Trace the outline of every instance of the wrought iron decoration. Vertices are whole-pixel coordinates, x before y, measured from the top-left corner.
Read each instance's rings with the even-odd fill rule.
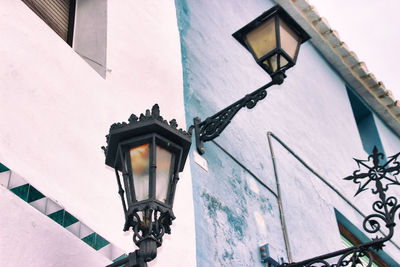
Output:
[[[274,85],[281,84],[283,83],[285,77],[286,77],[284,73],[279,73],[279,75],[275,75],[272,81],[249,94],[239,100],[213,115],[207,118],[203,121],[198,117],[194,118],[194,125],[190,127],[189,132],[191,133],[194,127],[195,133],[195,138],[197,151],[201,154],[204,154],[204,147],[203,142],[210,141],[219,136],[231,121],[231,120],[237,113],[241,108],[246,107],[249,109],[255,107],[258,101],[264,99],[267,95],[266,89]]]
[[[368,189],[367,186],[372,184],[375,188],[371,188],[372,193],[379,196],[379,200],[375,201],[372,206],[374,213],[366,217],[363,222],[363,227],[366,232],[373,234],[382,234],[372,239],[372,241],[348,248],[295,263],[284,263],[278,266],[293,267],[349,267],[364,266],[361,262],[360,258],[365,257],[368,261],[366,267],[372,266],[372,260],[371,249],[378,250],[382,249],[385,242],[391,239],[394,233],[395,221],[396,214],[400,207],[397,199],[393,196],[386,197],[386,193],[391,185],[400,185],[396,177],[400,172],[400,162],[398,162],[399,153],[389,157],[386,163],[380,163],[384,158],[383,154],[378,152],[378,148],[374,147],[373,152],[368,158],[368,160],[361,160],[355,159],[358,165],[359,169],[353,172],[353,175],[343,178],[349,180],[359,185],[358,189],[355,196]],[[335,258],[339,257],[337,263],[333,264],[328,263],[327,259]],[[387,229],[384,232],[382,225]],[[366,169],[365,173],[361,169]]]

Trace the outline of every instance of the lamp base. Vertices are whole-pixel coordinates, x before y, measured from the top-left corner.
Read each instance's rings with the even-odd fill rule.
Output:
[[[272,75],[271,74],[272,81],[275,83],[273,84],[278,84],[278,85],[282,84],[285,78],[287,77],[283,71],[279,71],[277,72]]]
[[[139,242],[139,249],[137,252],[137,256],[144,259],[145,262],[148,262],[154,259],[157,255],[157,242],[152,238],[147,238]]]

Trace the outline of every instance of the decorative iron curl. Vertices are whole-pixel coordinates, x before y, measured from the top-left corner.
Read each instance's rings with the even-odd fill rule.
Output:
[[[376,233],[381,230],[381,225],[380,221],[381,220],[384,222],[386,222],[385,217],[381,215],[373,214],[371,214],[365,218],[363,222],[363,226],[364,230],[371,234]],[[381,219],[379,220],[375,220],[377,219]]]
[[[370,267],[372,264],[372,257],[370,253],[367,248],[361,248],[363,249],[359,249],[352,251],[348,252],[341,256],[338,262],[335,266],[340,267],[354,267],[359,266],[360,263],[364,267]],[[366,257],[368,261],[366,266],[363,265],[360,258],[363,258],[361,257]]]
[[[250,109],[254,108],[258,102],[263,99],[267,96],[266,90],[262,88],[261,90],[259,89],[252,93],[245,96],[245,97],[205,120],[199,124],[199,133],[201,141],[208,141],[212,140],[218,136],[226,127],[231,121],[231,120],[237,113],[241,108],[246,107]]]
[[[191,133],[194,128],[195,133],[196,145],[197,149],[200,154],[204,153],[203,142],[210,141],[218,137],[231,121],[238,111],[244,107],[251,109],[255,107],[258,102],[266,97],[267,93],[266,89],[276,84],[282,84],[284,76],[282,76],[282,79],[274,79],[270,82],[249,94],[232,104],[215,114],[207,118],[203,122],[199,117],[194,118],[194,125],[189,127],[189,133]]]
[[[165,234],[166,230],[165,224],[167,215],[163,214],[159,211],[155,211],[150,209],[141,218],[137,212],[133,214],[133,221],[132,225],[133,233],[133,241],[138,247],[142,241],[149,238],[155,240],[157,244],[157,246],[161,246],[162,242],[163,235]]]
[[[322,259],[318,260],[316,260],[309,263],[304,266],[306,267],[332,267],[328,262]]]

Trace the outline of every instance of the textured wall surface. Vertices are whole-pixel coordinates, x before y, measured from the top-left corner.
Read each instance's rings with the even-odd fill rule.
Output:
[[[76,8],[75,19],[74,32],[73,49],[94,69],[103,77],[105,78],[107,69],[106,65],[107,45],[107,0],[98,0],[94,1],[90,0],[78,0]]]
[[[106,144],[105,137],[112,123],[126,121],[132,113],[138,115],[158,103],[163,117],[170,120],[175,117],[180,127],[185,128],[185,117],[183,101],[183,88],[180,46],[175,5],[170,1],[154,1],[138,2],[120,0],[107,2],[107,39],[107,76],[105,80],[96,72],[21,1],[0,1],[0,34],[4,37],[0,47],[0,126],[0,162],[23,177],[45,195],[59,202],[73,215],[108,240],[128,252],[133,251],[132,233],[122,231],[124,220],[122,207],[113,170],[105,166],[103,152],[100,147]],[[195,249],[194,218],[190,172],[188,167],[182,175],[177,188],[174,211],[177,218],[172,225],[172,235],[166,237],[154,265],[177,266],[179,261],[185,266],[195,266]],[[188,256],[182,259],[170,256],[180,253]],[[90,0],[81,0],[81,5]]]
[[[241,110],[216,141],[276,193],[276,184],[266,133],[271,131],[279,137],[306,162],[356,206],[366,214],[371,213],[371,203],[375,197],[368,191],[353,199],[357,186],[342,179],[358,168],[352,158],[366,159],[367,155],[364,151],[346,91],[345,83],[325,61],[310,43],[305,43],[301,48],[297,65],[286,73],[288,77],[282,85],[271,88],[266,99],[259,102],[253,110]],[[277,198],[212,142],[207,142],[204,157],[208,163],[209,172],[204,171],[191,157],[196,223],[197,253],[198,266],[261,266],[258,257],[258,246],[268,242],[272,247],[276,256],[286,258],[286,254],[277,205]],[[204,119],[268,82],[270,77],[254,62],[252,56],[230,35],[274,5],[273,1],[194,1],[176,0],[179,27],[181,35],[186,115],[188,123],[196,116]],[[342,248],[335,212],[335,208],[361,230],[363,218],[347,203],[306,168],[276,141],[272,140],[277,162],[277,170],[281,186],[283,206],[293,260],[297,261]],[[386,153],[395,153],[400,139],[379,122],[378,126]],[[387,252],[399,261],[399,250],[388,243]],[[394,239],[400,245],[400,240],[397,235]]]

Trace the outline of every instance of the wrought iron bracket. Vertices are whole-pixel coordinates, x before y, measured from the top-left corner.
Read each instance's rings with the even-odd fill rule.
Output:
[[[351,180],[359,186],[355,196],[363,191],[368,189],[367,186],[374,183],[375,188],[371,189],[372,193],[378,195],[379,199],[372,204],[374,213],[366,217],[363,222],[363,227],[366,232],[373,234],[380,232],[383,236],[377,236],[370,241],[356,246],[323,255],[299,262],[289,263],[283,263],[278,267],[311,267],[315,266],[332,267],[351,267],[360,266],[362,256],[368,261],[366,267],[372,266],[372,259],[371,250],[379,250],[384,247],[384,243],[390,240],[394,234],[395,218],[400,207],[397,199],[393,196],[386,197],[386,192],[390,185],[400,185],[396,177],[400,172],[400,162],[396,161],[400,154],[399,152],[393,156],[389,157],[386,163],[380,164],[380,160],[384,160],[384,155],[378,152],[378,148],[374,147],[373,152],[368,158],[368,160],[361,160],[355,159],[358,165],[359,169],[353,172],[353,175],[343,178],[346,180]],[[335,264],[328,263],[328,259],[336,258],[340,257]],[[385,226],[386,229],[383,233],[381,225]],[[363,168],[367,170],[364,172],[360,171]],[[373,164],[368,164],[371,160]]]
[[[194,128],[195,134],[196,147],[199,154],[204,154],[204,142],[210,141],[218,137],[231,121],[238,111],[244,107],[251,109],[255,107],[258,102],[266,97],[267,93],[266,89],[274,85],[282,84],[286,76],[282,71],[272,76],[272,81],[240,99],[229,106],[202,121],[199,117],[194,118],[194,124],[188,129],[191,134]]]

